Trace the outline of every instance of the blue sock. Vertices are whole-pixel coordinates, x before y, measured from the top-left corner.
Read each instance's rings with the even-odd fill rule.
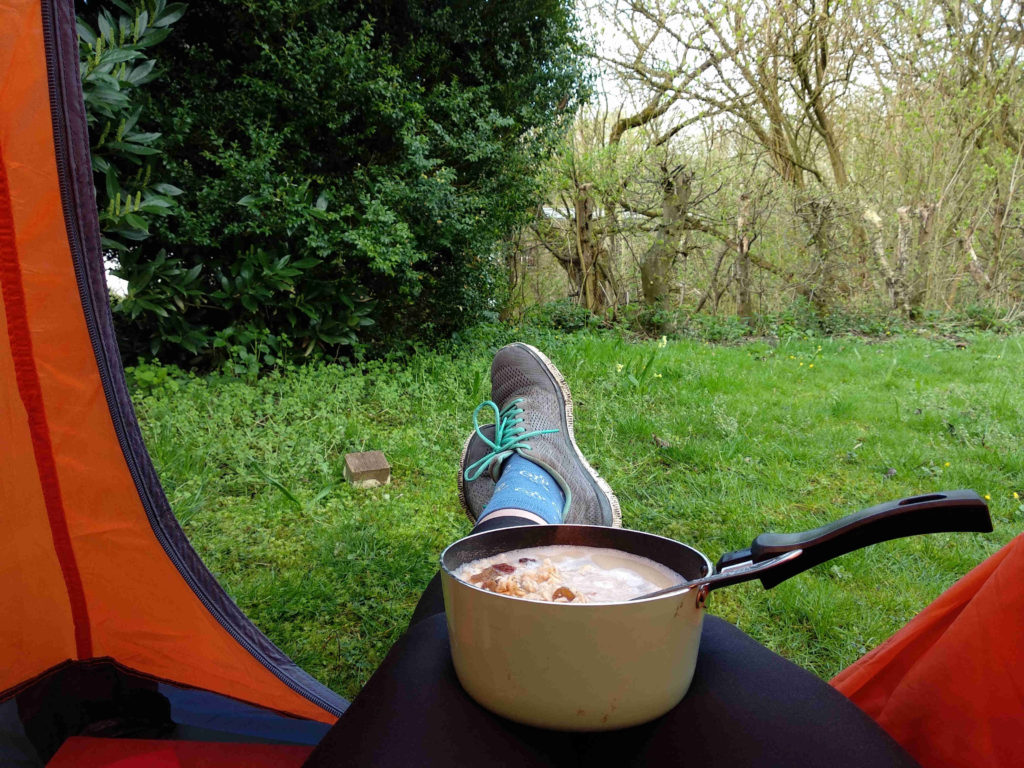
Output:
[[[534,513],[550,524],[561,524],[565,497],[557,482],[547,471],[517,454],[513,454],[506,462],[491,499],[482,512],[478,521],[483,519],[491,512],[501,509],[520,509]]]

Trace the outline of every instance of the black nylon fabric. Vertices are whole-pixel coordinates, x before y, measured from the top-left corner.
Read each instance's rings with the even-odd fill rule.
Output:
[[[911,768],[918,764],[870,718],[821,679],[763,647],[734,626],[710,614],[705,619],[694,680],[684,700],[661,719],[641,726],[606,733],[570,734],[523,726],[494,715],[475,703],[462,689],[451,662],[440,574],[431,579],[416,607],[409,628],[349,708],[311,755],[304,768],[404,768],[408,766],[475,766],[519,768],[547,767],[616,768],[667,766],[764,768]],[[508,517],[482,521],[472,533],[535,524],[526,518]]]
[[[693,685],[684,700],[667,715],[649,724],[612,732],[589,734],[559,733],[516,724],[487,712],[464,693],[452,668],[444,614],[436,612],[413,625],[307,761],[305,768],[404,768],[408,766],[484,766],[491,768],[571,767],[648,768],[655,766],[727,766],[733,768],[909,768],[918,765],[885,732],[842,695],[815,676],[767,650],[732,625],[713,616],[706,618]],[[427,593],[436,596],[434,584]]]
[[[329,727],[325,724],[293,717],[205,691],[183,687],[147,677],[106,657],[82,662],[66,662],[27,682],[9,699],[0,704],[0,767],[40,767],[46,764],[70,736],[311,745],[318,743]]]
[[[105,659],[89,662],[62,665],[39,679],[15,696],[18,715],[28,739],[43,762],[49,761],[68,737],[76,735],[157,739],[170,737],[175,729],[168,700],[157,691],[158,682],[130,673]]]
[[[18,714],[17,703],[13,698],[0,703],[0,766],[7,768],[41,768],[45,765],[25,732],[24,726]]]

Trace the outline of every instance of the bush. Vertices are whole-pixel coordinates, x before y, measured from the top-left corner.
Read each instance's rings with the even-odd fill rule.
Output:
[[[172,215],[176,209],[175,198],[182,190],[167,182],[160,160],[160,133],[144,129],[151,117],[148,113],[143,120],[143,86],[152,83],[160,75],[155,59],[149,57],[149,49],[163,41],[186,9],[182,3],[167,5],[165,0],[110,1],[80,5],[77,20],[82,87],[91,142],[91,161],[95,179],[103,248],[125,253],[134,244],[150,237],[150,227],[157,219]]]
[[[310,4],[291,0],[245,3],[218,0],[191,6],[167,48],[167,86],[151,96],[151,109],[166,139],[169,170],[187,192],[179,198],[181,217],[163,228],[122,266],[131,284],[143,282],[150,262],[163,257],[158,284],[167,295],[133,307],[129,327],[136,351],[178,360],[196,356],[214,363],[255,354],[257,344],[278,360],[348,354],[372,347],[374,352],[449,337],[454,331],[492,315],[502,275],[495,248],[540,198],[533,174],[581,97],[583,80],[571,5],[563,0],[496,3],[477,0],[440,4],[425,1]]]
[[[530,324],[542,328],[551,328],[557,330],[569,332],[598,327],[602,324],[601,319],[569,297],[557,301],[532,306],[527,309],[525,320]]]
[[[980,330],[1004,330],[1005,324],[997,311],[995,307],[977,304],[971,304],[966,308],[965,313],[972,326]]]

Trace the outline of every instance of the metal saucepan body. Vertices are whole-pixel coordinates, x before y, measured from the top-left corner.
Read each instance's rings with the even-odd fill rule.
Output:
[[[462,686],[477,702],[499,715],[533,726],[566,731],[593,731],[628,727],[652,720],[674,707],[684,697],[694,674],[704,612],[704,599],[708,590],[759,577],[767,588],[818,563],[860,547],[896,537],[943,530],[992,530],[986,504],[972,491],[955,491],[882,504],[812,531],[785,535],[761,534],[748,549],[724,555],[715,568],[703,553],[678,541],[633,530],[571,525],[513,527],[471,535],[450,545],[441,556],[442,583],[453,663]],[[552,545],[570,545],[613,549],[653,560],[677,572],[687,582],[662,594],[626,602],[573,604],[536,602],[498,594],[458,580],[452,572],[464,563],[518,549]]]

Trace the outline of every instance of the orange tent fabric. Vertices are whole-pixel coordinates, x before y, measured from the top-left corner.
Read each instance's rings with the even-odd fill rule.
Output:
[[[69,0],[0,0],[0,471],[0,657],[0,702],[48,672],[78,661],[107,659],[148,679],[204,690],[300,718],[333,723],[345,702],[306,676],[248,622],[191,549],[171,513],[141,441],[114,342],[105,287],[78,66],[73,3]]]
[[[1020,535],[966,575],[898,633],[838,675],[831,683],[874,719],[926,768],[1005,768],[1024,765],[1024,535]]]

